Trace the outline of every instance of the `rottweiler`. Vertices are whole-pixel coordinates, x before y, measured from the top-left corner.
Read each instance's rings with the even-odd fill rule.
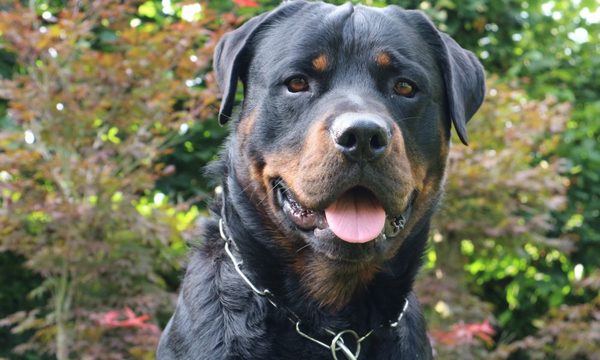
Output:
[[[254,18],[222,38],[214,53],[214,69],[223,94],[219,117],[221,124],[231,121],[231,131],[219,161],[211,166],[212,174],[220,180],[222,192],[213,203],[211,218],[204,221],[201,245],[193,247],[175,312],[162,335],[157,354],[159,359],[432,359],[432,354],[423,315],[412,288],[426,245],[431,216],[440,201],[453,126],[462,142],[467,143],[466,123],[481,105],[484,95],[484,71],[476,57],[435,27],[423,13],[392,6],[377,8],[348,4],[337,6],[320,2],[291,1]],[[238,116],[232,115],[239,80],[243,86],[243,99]]]

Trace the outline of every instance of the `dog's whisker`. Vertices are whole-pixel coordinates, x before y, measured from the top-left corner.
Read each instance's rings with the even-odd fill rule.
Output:
[[[268,195],[275,190],[277,186],[281,183],[282,180],[278,180],[278,182],[272,186],[269,187],[265,195],[259,200],[257,204],[258,206],[263,205],[264,201],[268,200]],[[240,194],[244,193],[254,184],[250,183],[240,190]],[[255,187],[250,195],[253,196],[256,194],[257,189]]]
[[[276,191],[277,186],[279,186],[281,184],[282,180],[278,180],[278,182],[272,186],[270,186],[265,195],[258,203],[259,206],[263,204],[269,198],[269,194],[274,192],[275,191]]]
[[[296,252],[297,253],[299,253],[303,250],[310,246],[310,244],[307,244],[299,248]]]
[[[414,120],[418,120],[422,118],[423,117],[417,116],[412,116],[410,117],[406,117],[398,119],[397,121]]]

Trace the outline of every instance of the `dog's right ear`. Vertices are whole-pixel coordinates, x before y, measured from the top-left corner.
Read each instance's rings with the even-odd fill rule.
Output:
[[[467,146],[468,140],[466,128],[467,123],[482,104],[485,94],[485,74],[482,66],[474,54],[460,47],[451,37],[437,29],[429,18],[422,11],[408,10],[403,10],[391,5],[388,9],[404,19],[415,28],[424,38],[425,42],[435,50],[443,75],[450,118],[461,141]]]
[[[271,12],[264,13],[251,19],[237,29],[224,35],[219,42],[215,50],[213,61],[213,66],[215,70],[218,82],[223,94],[220,109],[218,116],[219,123],[223,125],[231,118],[237,87],[238,80],[245,70],[246,71],[250,61],[252,41],[256,34],[268,24],[279,18],[291,16],[307,4],[303,1],[295,1],[283,4]]]

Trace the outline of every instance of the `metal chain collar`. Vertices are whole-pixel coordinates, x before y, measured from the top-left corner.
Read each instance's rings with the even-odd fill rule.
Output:
[[[285,312],[288,319],[295,327],[296,332],[301,336],[331,351],[333,360],[338,360],[338,353],[341,352],[347,360],[357,360],[360,354],[361,344],[365,340],[376,331],[384,327],[396,328],[403,317],[408,307],[408,299],[406,299],[403,308],[395,322],[383,323],[377,327],[372,329],[364,335],[361,338],[356,331],[349,329],[336,332],[327,328],[322,329],[333,337],[329,344],[312,337],[301,330],[301,320],[291,309],[277,304],[273,293],[268,289],[259,290],[243,272],[241,268],[243,261],[236,258],[230,248],[230,244],[237,247],[233,239],[225,234],[225,225],[224,220],[220,217],[219,222],[220,237],[224,240],[226,253],[232,261],[236,271],[253,292],[262,297],[266,298],[272,306]],[[345,342],[344,335],[350,344],[355,343],[355,348],[353,352]]]

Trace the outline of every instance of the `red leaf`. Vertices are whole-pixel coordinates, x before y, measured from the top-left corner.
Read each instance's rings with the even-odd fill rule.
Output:
[[[461,323],[453,325],[449,331],[438,331],[432,332],[432,337],[439,342],[444,344],[453,346],[460,345],[467,345],[473,343],[473,338],[478,338],[484,342],[489,346],[493,345],[493,341],[492,336],[495,335],[495,331],[487,319],[481,323],[477,323],[467,324]]]
[[[255,0],[233,0],[234,3],[241,7],[258,7],[259,5],[257,1]]]
[[[100,319],[98,321],[100,325],[112,328],[136,328],[144,330],[148,330],[154,333],[159,333],[160,331],[156,325],[147,323],[145,322],[150,319],[150,316],[146,314],[138,316],[128,307],[124,309],[123,313],[115,310],[109,311],[101,315]]]

